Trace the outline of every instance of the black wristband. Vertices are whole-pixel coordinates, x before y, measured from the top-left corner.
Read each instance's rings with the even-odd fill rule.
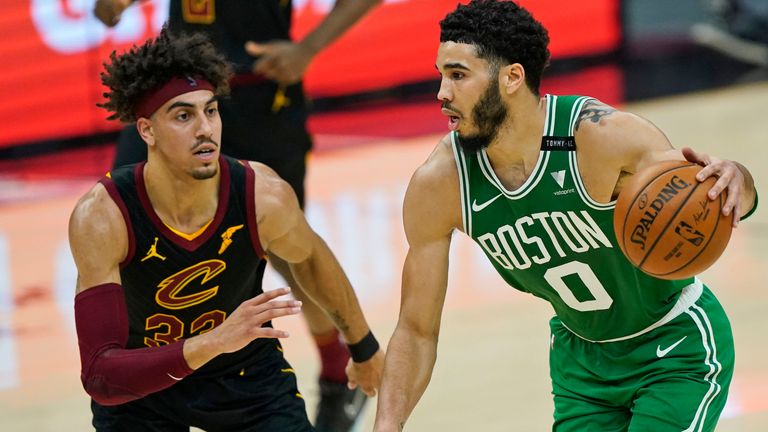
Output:
[[[367,361],[379,351],[379,344],[371,330],[369,333],[358,342],[354,344],[349,344],[347,345],[354,362],[359,363]]]

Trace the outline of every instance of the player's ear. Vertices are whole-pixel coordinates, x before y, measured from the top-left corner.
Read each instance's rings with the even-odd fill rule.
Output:
[[[152,121],[146,118],[142,117],[137,120],[136,125],[137,130],[139,134],[142,138],[149,146],[153,146],[155,143],[154,132],[152,128]]]
[[[501,67],[499,71],[499,80],[502,91],[506,94],[511,94],[515,92],[520,88],[525,85],[525,71],[523,67],[520,63],[515,63]]]

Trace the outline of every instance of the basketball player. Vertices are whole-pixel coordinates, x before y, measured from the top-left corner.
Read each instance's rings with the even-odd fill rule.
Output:
[[[271,319],[299,312],[301,302],[277,299],[286,289],[263,293],[261,283],[266,253],[283,259],[299,285],[326,311],[348,342],[353,360],[347,367],[350,386],[358,386],[368,395],[375,395],[384,358],[363,316],[353,289],[325,242],[307,224],[291,187],[263,164],[238,160],[219,154],[222,131],[217,99],[228,92],[228,65],[203,35],[174,38],[164,29],[157,38],[118,56],[113,52],[101,80],[109,90],[104,107],[122,121],[135,122],[149,150],[147,162],[115,169],[86,194],[77,204],[70,219],[70,244],[78,271],[75,317],[81,357],[83,386],[92,398],[93,424],[98,431],[182,431],[191,425],[206,430],[269,431],[312,431],[294,375],[276,339],[288,334],[272,328]]]
[[[198,32],[206,34],[219,51],[234,65],[235,73],[231,80],[231,96],[218,102],[224,127],[222,152],[228,156],[265,163],[293,188],[303,208],[306,160],[312,145],[311,137],[306,127],[308,109],[301,81],[302,76],[316,54],[347,30],[381,0],[339,0],[316,28],[300,41],[291,42],[292,4],[291,0],[170,0],[168,28],[173,32]],[[319,350],[321,362],[319,385],[321,395],[315,425],[320,432],[344,432],[350,429],[363,407],[366,399],[360,390],[348,390],[344,370],[350,356],[332,322],[321,309],[308,299],[295,282],[286,264],[277,256],[269,261],[292,288],[295,296],[304,302],[302,312]],[[147,160],[147,148],[133,124],[121,131],[114,163],[115,167]],[[109,26],[117,25],[121,14],[134,0],[98,0],[95,5],[95,15]]]
[[[550,302],[557,315],[551,319],[550,360],[555,409],[554,431],[712,431],[725,402],[734,365],[734,346],[728,319],[714,296],[698,278],[670,281],[651,278],[630,265],[619,249],[612,228],[614,200],[632,174],[657,161],[684,158],[704,166],[697,180],[712,176],[720,178],[709,192],[710,199],[727,190],[723,214],[734,214],[734,224],[754,209],[756,194],[749,171],[737,163],[686,150],[674,150],[662,132],[647,121],[587,97],[539,95],[540,79],[549,57],[547,32],[527,11],[511,1],[474,0],[451,11],[442,22],[436,65],[442,77],[438,96],[451,130],[411,179],[404,202],[404,222],[409,248],[403,271],[402,301],[399,321],[388,348],[375,426],[377,432],[401,430],[428,384],[436,356],[441,313],[446,291],[451,233],[459,229],[476,241],[503,278],[512,286]]]

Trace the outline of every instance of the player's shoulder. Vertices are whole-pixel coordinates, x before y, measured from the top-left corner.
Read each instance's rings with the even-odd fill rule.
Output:
[[[574,123],[574,135],[576,139],[578,152],[587,153],[589,158],[603,159],[607,161],[618,161],[623,164],[628,160],[633,160],[649,150],[666,149],[672,147],[663,132],[650,121],[632,112],[620,109],[595,99],[588,99],[582,106]]]
[[[417,186],[429,189],[438,188],[443,190],[458,186],[458,176],[451,137],[450,133],[441,138],[426,160],[417,168],[412,177],[411,182],[411,187]]]
[[[71,220],[90,222],[97,222],[106,218],[104,216],[120,216],[120,211],[117,205],[112,198],[104,185],[99,181],[85,193],[79,199],[75,205],[71,216]]]
[[[295,200],[295,194],[289,184],[283,179],[271,168],[263,163],[248,160],[247,164],[254,171],[254,190],[257,197],[281,200],[288,198],[293,194]]]
[[[460,203],[459,178],[452,145],[450,135],[446,135],[440,141],[424,163],[417,168],[412,177],[408,186],[404,203],[404,216],[407,225],[409,220],[419,225],[425,220],[431,220],[431,229],[447,232],[451,229],[459,226],[461,210]]]
[[[594,98],[588,98],[581,106],[574,123],[574,135],[582,140],[591,142],[595,141],[600,142],[594,138],[599,138],[613,132],[623,124],[634,120],[632,115],[613,106]]]
[[[660,132],[658,128],[649,121],[638,115],[629,111],[615,107],[594,98],[589,98],[583,103],[574,123],[574,134],[578,140],[586,144],[595,146],[604,145],[618,146],[627,145],[632,145],[632,139],[636,134],[651,131]]]
[[[70,216],[69,225],[70,238],[75,239],[81,235],[93,239],[100,239],[109,240],[121,235],[127,235],[126,227],[121,210],[112,198],[104,185],[98,182],[78,200]]]
[[[614,161],[624,161],[634,158],[650,146],[669,146],[668,141],[662,132],[649,121],[636,114],[614,107],[597,99],[589,98],[582,106],[574,122],[573,133],[576,139],[578,151],[590,158],[606,159]]]
[[[263,163],[249,161],[248,164],[254,172],[254,198],[257,222],[262,232],[266,226],[292,224],[300,213],[300,206],[293,188],[272,169]]]

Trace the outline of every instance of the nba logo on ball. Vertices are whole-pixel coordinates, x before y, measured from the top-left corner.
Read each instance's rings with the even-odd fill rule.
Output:
[[[631,263],[650,275],[665,279],[681,279],[693,276],[703,271],[716,261],[726,247],[731,234],[732,216],[724,217],[721,210],[726,198],[725,191],[711,201],[706,195],[717,179],[711,177],[700,183],[695,177],[702,167],[685,161],[666,161],[651,166],[635,174],[622,190],[616,203],[614,218],[614,228],[620,248]]]

